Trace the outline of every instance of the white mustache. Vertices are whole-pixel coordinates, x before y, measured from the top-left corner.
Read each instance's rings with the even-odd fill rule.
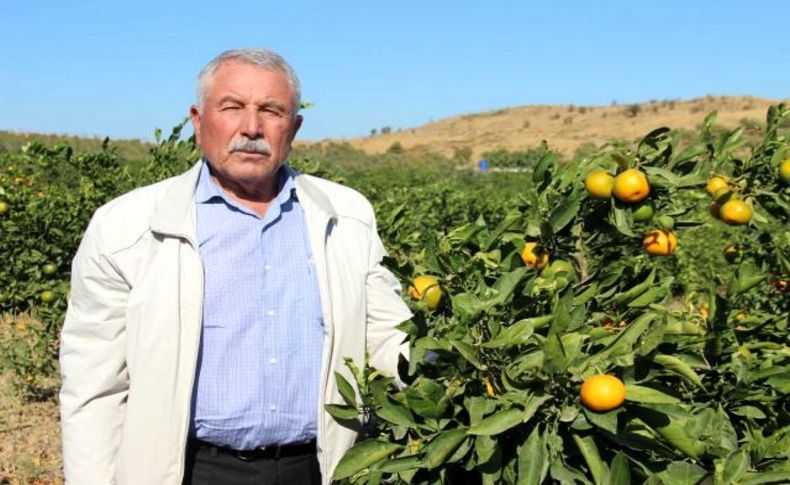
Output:
[[[259,154],[270,155],[272,150],[270,145],[265,139],[256,139],[243,138],[234,140],[230,145],[229,151],[233,152],[238,151],[254,152]]]

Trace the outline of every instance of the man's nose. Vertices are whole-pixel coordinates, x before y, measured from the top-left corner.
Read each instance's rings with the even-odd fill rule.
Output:
[[[263,125],[260,114],[257,109],[255,110],[245,110],[245,114],[241,126],[241,134],[251,139],[262,138],[264,134],[263,131]]]

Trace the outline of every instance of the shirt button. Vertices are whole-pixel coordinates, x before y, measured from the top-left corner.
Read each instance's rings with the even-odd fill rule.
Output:
[[[273,316],[275,315],[275,311],[273,310],[269,310],[267,313],[268,316]]]
[[[276,408],[277,409],[275,405],[271,405],[270,404],[269,409],[272,412],[276,412]]]
[[[270,358],[269,361],[271,364],[276,364],[278,363],[278,359],[276,358]]]
[[[264,267],[265,270],[267,271],[271,270],[271,266],[268,264],[267,263]]]

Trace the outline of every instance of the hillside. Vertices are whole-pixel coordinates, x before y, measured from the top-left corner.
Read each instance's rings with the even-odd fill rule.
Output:
[[[458,159],[457,153],[464,153],[460,158],[475,162],[484,152],[496,149],[521,150],[537,147],[545,139],[551,148],[569,156],[582,146],[601,145],[612,139],[633,140],[660,126],[680,129],[693,130],[700,124],[707,113],[718,109],[717,124],[730,129],[739,126],[755,127],[764,124],[767,108],[780,101],[746,96],[708,96],[690,100],[665,100],[636,104],[601,106],[539,105],[505,108],[487,112],[454,116],[424,125],[366,137],[347,139],[328,139],[320,141],[318,145],[345,143],[370,154],[384,153],[396,142],[412,154],[430,152]],[[16,150],[31,140],[38,140],[50,145],[65,141],[77,150],[99,151],[104,140],[97,138],[0,131],[0,152]],[[135,160],[147,158],[154,144],[138,140],[110,140],[122,159]],[[316,143],[308,139],[296,142],[299,147],[308,148]]]
[[[690,100],[653,101],[639,104],[601,106],[521,106],[474,114],[455,116],[415,128],[361,138],[329,141],[346,141],[355,147],[370,153],[382,153],[398,141],[404,149],[424,149],[452,157],[457,150],[471,151],[471,160],[475,160],[484,152],[499,148],[518,150],[537,147],[541,140],[547,140],[550,147],[570,156],[581,146],[589,143],[600,145],[611,139],[635,139],[660,126],[667,126],[671,128],[693,129],[699,125],[707,113],[718,109],[717,124],[731,129],[741,125],[753,126],[764,123],[767,108],[778,101],[742,96],[708,96]]]

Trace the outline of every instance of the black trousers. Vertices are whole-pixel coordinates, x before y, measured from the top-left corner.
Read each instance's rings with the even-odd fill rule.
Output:
[[[183,485],[320,485],[321,481],[320,467],[315,453],[275,458],[264,458],[251,461],[244,461],[232,455],[219,453],[213,453],[205,447],[193,447],[187,446],[187,455]]]

